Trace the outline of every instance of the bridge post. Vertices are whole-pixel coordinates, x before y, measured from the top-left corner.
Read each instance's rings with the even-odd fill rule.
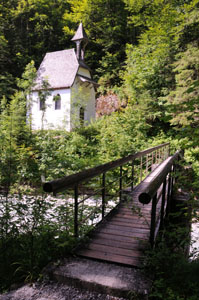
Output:
[[[140,162],[140,183],[142,180],[142,173],[143,169],[142,171],[143,162],[143,158],[141,155]]]
[[[146,174],[148,171],[148,154],[146,154]]]
[[[150,234],[150,242],[152,249],[154,245],[155,234],[156,222],[156,214],[157,198],[157,193],[156,193],[152,200],[151,218]]]
[[[165,179],[163,184],[162,195],[161,207],[160,220],[160,229],[162,229],[164,224],[164,213],[165,201],[166,191],[167,179]]]
[[[75,185],[74,190],[74,199],[75,203],[74,208],[74,235],[77,239],[79,235],[78,224],[78,185]]]
[[[123,181],[122,183],[122,177],[123,171],[122,166],[120,166],[120,170],[119,185],[119,199],[121,203],[122,197],[122,185]]]
[[[134,185],[134,160],[132,160],[132,164],[131,177],[131,191],[133,191]]]
[[[168,181],[168,185],[167,200],[166,214],[167,218],[171,209],[171,202],[170,204],[171,200],[171,196],[172,184],[171,172],[170,170]]]
[[[157,157],[158,157],[157,154],[157,149],[155,152],[155,164],[159,163],[156,161],[158,160]]]
[[[103,173],[102,176],[102,218],[104,218],[105,214],[105,196],[106,192],[105,185],[106,177],[106,173]]]
[[[122,189],[125,184],[131,187],[132,191],[139,178],[142,183],[142,178],[144,174],[144,165],[146,162],[146,170],[153,170],[153,165],[158,168],[157,164],[160,159],[161,153],[164,153],[160,149],[168,145],[170,143],[165,143],[158,146],[153,147],[136,153],[131,154],[127,156],[108,163],[84,170],[77,173],[47,182],[44,184],[43,188],[45,192],[51,192],[54,194],[73,188],[74,194],[74,206],[73,210],[74,216],[73,226],[74,236],[79,238],[80,230],[80,226],[89,218],[95,218],[95,214],[97,210],[97,207],[87,216],[82,220],[81,220],[78,212],[80,204],[86,200],[93,196],[94,188],[94,186],[91,187],[91,194],[86,195],[86,198],[83,197],[83,200],[79,200],[79,196],[83,189],[79,189],[81,183],[82,188],[84,183],[93,178],[98,178],[96,177],[102,176],[102,184],[99,189],[94,195],[98,195],[101,194],[102,206],[101,210],[102,218],[104,218],[106,211],[106,185],[105,178],[108,171],[114,170],[120,167],[120,179],[119,183],[120,189],[120,200],[123,193]],[[131,174],[129,174],[129,169],[124,170],[123,166],[127,164],[130,169]],[[140,164],[135,164],[135,160],[140,160]],[[115,194],[118,200],[118,189]],[[127,175],[127,180],[122,178]],[[126,182],[131,177],[131,182]],[[86,190],[90,191],[89,186]],[[117,180],[117,188],[118,186],[118,177]],[[151,154],[152,158],[149,158]],[[150,234],[153,235],[154,233]]]

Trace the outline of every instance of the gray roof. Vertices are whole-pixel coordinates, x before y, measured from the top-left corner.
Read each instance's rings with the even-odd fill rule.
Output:
[[[45,56],[39,68],[37,73],[36,84],[33,90],[38,90],[42,89],[42,80],[45,79],[47,80],[50,86],[50,88],[63,88],[70,87],[72,86],[79,67],[79,63],[76,56],[75,51],[75,49],[67,49],[69,50],[55,51],[57,52],[47,53]]]

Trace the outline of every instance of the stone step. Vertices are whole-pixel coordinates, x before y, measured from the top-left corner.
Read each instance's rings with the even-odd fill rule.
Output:
[[[59,266],[54,265],[50,265],[45,269],[45,273],[53,280],[70,285],[79,289],[85,289],[90,291],[99,293],[104,294],[108,294],[117,297],[122,297],[127,298],[131,292],[135,293],[143,299],[148,299],[148,294],[150,287],[150,283],[144,276],[141,270],[135,268],[117,265],[115,264],[88,259],[84,258],[71,257],[64,259]]]

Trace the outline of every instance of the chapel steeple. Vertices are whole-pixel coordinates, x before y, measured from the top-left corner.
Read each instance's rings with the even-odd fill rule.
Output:
[[[81,22],[74,36],[71,40],[75,42],[76,44],[76,55],[78,60],[84,60],[85,49],[88,42],[89,41],[86,33],[83,27],[83,25]]]

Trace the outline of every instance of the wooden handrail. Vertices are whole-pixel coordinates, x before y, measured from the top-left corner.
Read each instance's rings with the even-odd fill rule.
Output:
[[[48,182],[43,185],[43,190],[46,192],[51,192],[55,193],[60,192],[77,185],[81,182],[92,178],[101,174],[105,173],[110,170],[123,165],[124,164],[134,160],[134,159],[142,157],[145,155],[152,153],[152,152],[169,145],[169,143],[165,143],[160,145],[159,145],[136,153],[120,159],[92,168],[84,170],[78,173],[63,177],[64,178],[53,180]]]
[[[143,185],[142,190],[142,191],[139,196],[139,201],[143,204],[148,204],[152,199],[161,185],[164,181],[167,175],[170,171],[175,160],[178,159],[178,158],[182,152],[182,150],[178,150],[173,156],[169,157],[162,163],[162,167],[159,172],[152,176],[152,173],[148,176],[146,178],[140,185]]]
[[[149,204],[151,201],[151,210],[150,239],[150,243],[152,247],[154,246],[157,234],[160,228],[163,228],[164,222],[164,217],[170,212],[171,206],[171,202],[173,189],[173,185],[175,180],[175,176],[171,173],[175,173],[175,161],[181,158],[182,150],[178,150],[174,155],[167,158],[156,168],[138,185],[137,185],[132,194],[133,199],[139,198],[137,199],[143,204]]]

